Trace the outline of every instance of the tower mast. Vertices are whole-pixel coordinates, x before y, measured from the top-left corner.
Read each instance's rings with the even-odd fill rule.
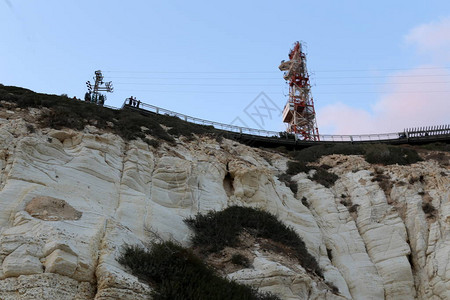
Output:
[[[101,70],[97,70],[96,72],[95,70],[95,77],[92,78],[95,80],[94,87],[92,87],[92,85],[89,80],[86,83],[89,93],[90,101],[95,103],[98,104],[103,105],[104,101],[106,100],[106,96],[102,94],[98,93],[101,91],[110,92],[112,93],[114,89],[111,81],[107,82],[103,81],[104,77]]]
[[[287,132],[291,133],[304,140],[313,141],[319,141],[319,135],[315,115],[314,103],[310,93],[311,86],[310,85],[308,72],[306,66],[306,56],[302,49],[302,44],[297,41],[294,45],[293,49],[290,50],[288,61],[282,61],[279,67],[280,71],[285,71],[284,78],[289,84],[289,98],[283,111],[283,122],[287,124]]]

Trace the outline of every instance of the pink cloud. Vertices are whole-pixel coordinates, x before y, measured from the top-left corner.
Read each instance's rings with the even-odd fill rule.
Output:
[[[446,18],[436,22],[432,22],[415,27],[405,36],[405,41],[416,46],[420,53],[431,56],[433,59],[448,62],[450,61],[450,18]]]
[[[370,112],[360,109],[356,109],[339,102],[325,107],[317,112],[318,125],[320,134],[357,134],[374,132],[374,123],[373,117]]]
[[[377,101],[368,109],[356,109],[342,103],[336,103],[323,108],[317,112],[320,133],[343,134],[388,133],[401,131],[405,128],[437,125],[450,124],[450,72],[444,68],[438,68],[450,61],[450,17],[439,21],[421,25],[414,28],[405,36],[405,41],[416,46],[418,51],[435,60],[437,64],[424,66],[401,72],[393,73],[383,88],[383,92]]]
[[[399,132],[405,128],[446,124],[450,122],[450,92],[449,84],[437,82],[449,81],[450,73],[442,69],[433,69],[433,75],[442,75],[442,77],[428,77],[429,70],[424,68],[415,69],[396,73],[399,77],[395,77],[387,82],[384,95],[367,110],[353,108],[341,103],[329,105],[318,111],[318,123],[321,133],[340,134],[359,134]]]

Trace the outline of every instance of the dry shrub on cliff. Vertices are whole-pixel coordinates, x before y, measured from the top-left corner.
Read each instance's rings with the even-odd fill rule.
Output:
[[[231,261],[233,264],[242,266],[247,268],[251,266],[249,259],[245,256],[244,255],[239,253],[236,253],[232,255]]]
[[[48,110],[44,111],[38,121],[42,127],[48,127],[59,129],[64,127],[78,130],[82,130],[87,125],[92,125],[98,128],[103,129],[107,128],[113,132],[119,135],[126,140],[131,140],[145,137],[142,127],[148,128],[147,133],[155,137],[166,141],[170,143],[175,143],[174,139],[162,128],[160,124],[173,124],[170,117],[158,115],[151,117],[143,115],[137,112],[133,112],[121,110],[115,110],[78,100],[71,99],[64,96],[51,95],[38,93],[22,88],[0,85],[0,99],[12,102],[18,107],[25,108],[31,107],[42,108],[48,108]],[[113,124],[112,128],[109,128],[108,123]]]
[[[437,211],[436,209],[431,203],[427,202],[422,205],[422,208],[424,212],[427,216],[428,217],[433,217],[434,215]]]
[[[297,183],[296,182],[292,180],[292,176],[288,174],[284,173],[277,176],[280,181],[284,183],[285,183],[286,186],[290,188],[294,195],[297,193],[298,189]]]
[[[307,173],[311,170],[311,167],[307,166],[305,162],[297,161],[288,161],[287,164],[288,167],[286,173],[289,175],[295,175],[302,172]]]
[[[154,288],[152,295],[152,299],[157,300],[177,299],[196,300],[204,299],[231,300],[279,300],[278,296],[268,293],[260,293],[255,289],[221,277],[215,274],[213,270],[204,263],[190,250],[182,247],[171,242],[166,242],[159,244],[154,244],[150,251],[145,250],[135,246],[126,246],[122,254],[119,259],[119,263],[130,268],[134,275],[147,282]]]
[[[328,172],[327,170],[322,168],[323,167],[315,167],[316,171],[313,176],[310,177],[311,180],[315,181],[320,184],[321,184],[326,187],[329,188],[334,185],[335,181],[339,178],[336,174]]]
[[[329,168],[321,166],[308,166],[305,162],[293,161],[288,161],[288,168],[286,173],[289,175],[295,175],[301,172],[307,173],[311,170],[317,170],[313,175],[309,177],[312,180],[329,188],[329,187],[333,186],[335,182],[339,177],[333,173],[327,171]]]
[[[307,167],[307,163],[315,162],[323,156],[334,154],[351,155],[364,155],[366,161],[373,164],[380,164],[387,165],[391,164],[408,165],[422,160],[415,150],[408,147],[394,146],[382,144],[357,144],[344,143],[340,144],[329,144],[314,146],[291,153],[291,157],[295,160],[288,163],[288,169],[287,173],[293,175],[302,172],[308,172],[311,168]]]
[[[372,164],[378,164],[389,165],[391,164],[408,165],[422,160],[415,149],[396,146],[392,146],[381,144],[371,145],[366,148],[365,160]]]
[[[201,125],[188,122],[184,121],[177,117],[173,116],[167,116],[157,115],[154,117],[157,117],[159,122],[167,127],[171,127],[168,131],[171,135],[176,136],[184,136],[189,138],[193,137],[193,134],[200,134],[198,135],[207,134],[212,134],[216,132],[215,128],[213,126]]]
[[[348,143],[344,143],[342,144],[328,144],[309,147],[296,152],[292,153],[292,157],[298,162],[306,163],[310,162],[314,162],[323,156],[334,154],[353,155],[364,155],[365,151],[362,145],[356,145]]]
[[[334,154],[355,155],[365,154],[362,146],[350,144],[328,144],[324,145],[313,146],[293,153],[291,153],[292,161],[288,161],[287,166],[288,166],[286,174],[295,175],[301,172],[307,173],[311,170],[317,170],[310,178],[312,180],[329,188],[334,185],[335,182],[338,178],[338,176],[328,171],[331,167],[327,165],[317,166],[309,166],[308,163],[316,161],[323,156]]]
[[[206,252],[217,252],[228,246],[232,247],[239,245],[239,234],[245,230],[254,236],[260,238],[266,238],[283,245],[289,248],[289,253],[295,257],[305,269],[316,274],[323,278],[322,272],[316,260],[307,250],[305,244],[295,231],[280,221],[273,215],[260,209],[256,209],[247,207],[232,206],[222,211],[216,212],[210,212],[204,215],[199,214],[192,218],[186,219],[185,222],[193,229],[194,233],[192,240],[194,246],[200,247]]]
[[[418,147],[423,149],[435,151],[439,151],[450,152],[450,144],[445,143],[441,143],[437,142],[438,143],[432,143],[418,146]]]

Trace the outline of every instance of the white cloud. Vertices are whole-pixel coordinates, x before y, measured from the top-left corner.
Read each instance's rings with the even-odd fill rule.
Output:
[[[406,35],[405,40],[408,43],[415,45],[420,53],[429,56],[434,59],[445,62],[450,62],[450,18],[446,18],[436,22],[432,22],[420,25],[414,28]]]
[[[341,103],[333,104],[325,107],[317,112],[319,126],[321,133],[344,134],[387,133],[401,131],[405,128],[446,124],[450,124],[450,83],[450,72],[444,68],[440,68],[450,61],[450,18],[426,24],[415,27],[405,36],[405,41],[414,44],[419,52],[434,60],[435,64],[415,68],[410,70],[394,73],[386,83],[384,87],[384,92],[376,102],[367,110],[353,108]],[[325,133],[323,129],[333,129]],[[427,76],[432,72],[433,76]]]

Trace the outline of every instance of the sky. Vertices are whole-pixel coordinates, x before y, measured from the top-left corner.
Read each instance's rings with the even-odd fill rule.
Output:
[[[320,134],[361,134],[399,132],[405,128],[450,124],[450,0],[410,1],[352,1],[348,0],[286,1],[169,1],[133,0],[55,1],[0,0],[0,83],[28,88],[37,92],[84,98],[87,80],[93,82],[94,70],[101,70],[105,81],[112,81],[115,92],[107,94],[107,105],[120,107],[126,98],[133,96],[143,102],[199,118],[230,124],[281,132],[285,127],[281,119],[281,112],[287,100],[288,87],[278,66],[287,56],[294,42],[302,41],[306,47],[307,61]]]

